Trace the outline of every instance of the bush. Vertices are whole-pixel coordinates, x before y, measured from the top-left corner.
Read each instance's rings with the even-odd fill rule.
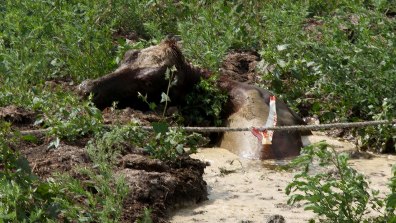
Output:
[[[384,202],[377,196],[380,192],[369,189],[369,185],[366,181],[364,176],[348,165],[348,155],[343,153],[337,154],[334,149],[329,148],[326,143],[322,142],[303,148],[300,156],[292,161],[291,168],[301,168],[302,172],[295,175],[294,180],[286,187],[286,194],[291,195],[288,201],[289,205],[297,202],[306,201],[304,210],[311,210],[319,215],[320,221],[333,222],[388,222],[395,218],[394,207],[395,197],[394,193],[395,176],[391,180],[391,188],[392,192],[386,200],[386,213],[374,219],[366,215],[370,209],[382,214],[381,210],[384,206]],[[333,169],[324,172],[322,167],[330,165]],[[313,168],[313,165],[318,165],[318,167]]]

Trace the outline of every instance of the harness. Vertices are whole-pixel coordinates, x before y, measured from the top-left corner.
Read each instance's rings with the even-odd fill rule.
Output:
[[[276,99],[275,96],[270,96],[269,110],[269,114],[266,122],[264,126],[264,128],[269,127],[275,127],[277,124],[276,101],[275,103]],[[261,141],[262,145],[268,145],[272,144],[272,140],[274,131],[272,130],[267,130],[261,131],[256,128],[252,128],[252,130],[251,131],[254,136],[256,136],[259,141]]]

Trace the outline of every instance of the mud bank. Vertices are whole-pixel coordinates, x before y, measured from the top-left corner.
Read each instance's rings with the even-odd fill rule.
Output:
[[[193,222],[266,222],[269,217],[276,214],[283,216],[288,223],[294,223],[307,222],[310,218],[315,218],[315,213],[303,210],[303,206],[299,205],[291,206],[287,204],[287,197],[285,193],[285,188],[296,173],[295,171],[280,171],[275,167],[286,164],[289,160],[276,161],[272,160],[263,161],[243,159],[222,148],[209,148],[202,149],[196,154],[193,157],[212,164],[205,169],[204,179],[208,185],[209,199],[197,205],[174,212],[170,221],[174,223]],[[371,188],[379,190],[383,194],[388,193],[387,184],[391,175],[391,167],[396,161],[396,156],[386,155],[374,155],[369,159],[352,159],[350,162],[352,166],[367,177],[370,182]],[[329,137],[319,132],[308,138],[311,142],[316,142],[324,140],[335,147],[337,151],[355,151],[354,145],[336,138]]]
[[[170,210],[195,204],[207,199],[207,186],[202,177],[206,164],[198,160],[187,157],[182,157],[172,162],[163,162],[159,160],[153,159],[146,155],[139,154],[132,151],[121,157],[114,170],[115,175],[123,175],[129,188],[129,192],[123,202],[123,209],[121,222],[135,222],[143,213],[145,208],[149,208],[152,210],[151,215],[153,222],[167,222],[168,214]],[[68,145],[62,142],[57,149],[47,149],[47,144],[39,145],[23,145],[17,149],[28,160],[33,172],[42,179],[46,179],[53,176],[56,173],[67,173],[74,178],[79,180],[83,185],[90,181],[89,177],[81,174],[78,168],[88,168],[94,170],[93,164],[84,146]]]

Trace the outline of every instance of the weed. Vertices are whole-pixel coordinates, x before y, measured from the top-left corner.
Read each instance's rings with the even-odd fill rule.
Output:
[[[128,188],[123,178],[118,176],[114,176],[111,166],[107,160],[97,161],[98,169],[85,168],[81,168],[77,171],[88,180],[81,181],[66,174],[60,175],[55,174],[53,178],[49,178],[46,180],[41,180],[36,176],[32,172],[27,159],[21,156],[8,145],[14,141],[11,139],[5,140],[10,137],[9,125],[0,122],[0,192],[3,196],[0,196],[0,213],[1,219],[7,222],[50,222],[62,219],[65,221],[73,221],[77,220],[81,222],[87,221],[108,222],[116,220],[121,217],[122,204],[123,197],[127,194]],[[92,159],[105,156],[104,151],[102,150],[92,156]],[[21,139],[15,139],[16,142]]]
[[[14,140],[6,141],[6,138],[10,132],[9,125],[3,122],[0,122],[0,195],[0,201],[2,205],[0,205],[0,215],[2,220],[9,222],[22,222],[26,221],[33,222],[41,222],[47,219],[56,219],[59,208],[54,200],[57,192],[52,186],[52,182],[41,182],[37,177],[32,174],[31,169],[26,159],[10,148],[9,143]]]
[[[319,215],[319,217],[324,217],[325,222],[363,222],[372,221],[372,218],[366,216],[370,208],[378,213],[382,213],[381,209],[384,205],[384,202],[378,198],[379,191],[370,190],[364,176],[348,165],[348,155],[343,153],[337,154],[334,149],[330,149],[325,142],[321,142],[303,148],[301,155],[292,161],[291,166],[294,168],[301,168],[302,172],[295,175],[294,180],[286,187],[286,194],[291,195],[288,201],[289,205],[297,202],[306,201],[305,206],[305,210],[311,210]],[[382,219],[390,219],[394,217],[393,208],[392,212],[388,212],[379,216],[377,220]],[[320,168],[329,165],[335,169],[326,172]],[[391,199],[395,195],[390,195],[387,200]],[[316,170],[313,170],[313,165],[317,165]]]
[[[147,208],[144,208],[143,216],[139,219],[138,218],[137,223],[151,223],[153,222],[151,218],[151,209]]]
[[[201,80],[200,82],[191,93],[186,96],[187,107],[183,108],[182,113],[186,119],[188,123],[196,124],[201,125],[211,125],[212,123],[217,126],[222,124],[221,112],[228,98],[226,94],[217,88],[216,82],[217,76],[213,76],[210,78]]]
[[[78,168],[79,175],[84,177],[84,180],[74,178],[67,175],[60,175],[56,176],[57,183],[60,193],[54,200],[62,207],[62,209],[59,214],[59,218],[71,221],[76,220],[80,222],[111,222],[118,221],[121,217],[123,207],[122,206],[122,201],[128,193],[128,187],[123,177],[121,176],[115,176],[110,167],[103,168],[99,167],[97,170],[89,168]],[[108,165],[102,163],[98,165]]]
[[[130,123],[130,124],[119,126],[114,126],[111,131],[101,132],[97,133],[94,139],[89,141],[87,145],[87,151],[94,163],[114,164],[117,162],[117,158],[126,148],[139,146],[145,143],[148,137],[148,133],[144,131],[138,127],[137,123]]]
[[[148,141],[147,145],[143,148],[147,151],[155,158],[162,160],[175,160],[179,156],[186,154],[185,147],[189,147],[188,153],[195,153],[197,149],[197,146],[202,139],[202,136],[196,133],[190,135],[186,135],[181,129],[170,129],[166,123],[153,123],[153,128],[155,133],[154,138]]]

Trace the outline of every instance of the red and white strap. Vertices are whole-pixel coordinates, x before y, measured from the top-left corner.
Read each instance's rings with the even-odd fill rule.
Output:
[[[270,96],[269,110],[269,114],[265,125],[264,127],[275,127],[277,124],[276,101],[275,103],[276,99],[275,96]],[[264,145],[272,144],[272,140],[274,131],[272,130],[268,130],[260,131],[256,128],[253,128],[252,130],[252,134],[257,137],[260,142]]]

